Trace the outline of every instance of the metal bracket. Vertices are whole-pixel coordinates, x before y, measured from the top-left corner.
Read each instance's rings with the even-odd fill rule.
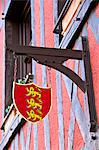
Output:
[[[32,57],[35,61],[36,59],[37,63],[39,63],[53,68],[59,71],[69,77],[84,93],[87,92],[88,98],[89,109],[90,117],[91,128],[90,129],[91,132],[95,132],[96,130],[97,121],[95,105],[95,101],[93,88],[92,77],[91,71],[90,58],[88,46],[88,42],[86,38],[84,37],[82,37],[82,39],[83,51],[79,50],[66,49],[50,48],[41,47],[27,46],[21,46],[11,45],[6,49],[8,49],[14,52],[18,55],[24,55]],[[86,81],[84,81],[74,72],[70,69],[66,67],[63,65],[64,61],[66,61],[69,59],[82,60],[82,59],[84,60],[84,64],[85,70]]]

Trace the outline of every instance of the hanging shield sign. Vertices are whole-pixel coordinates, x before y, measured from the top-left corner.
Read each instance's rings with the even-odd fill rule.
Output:
[[[16,108],[19,112],[24,118],[24,119],[33,123],[34,122],[36,122],[42,120],[48,113],[50,109],[51,105],[51,88],[44,88],[40,87],[33,83],[25,84],[21,84],[14,82],[13,85],[13,97],[14,103]]]

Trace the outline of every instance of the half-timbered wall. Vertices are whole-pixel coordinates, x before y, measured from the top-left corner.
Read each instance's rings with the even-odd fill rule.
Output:
[[[34,76],[34,82],[41,86],[45,87],[50,85],[52,89],[52,107],[50,112],[48,116],[46,116],[44,120],[38,123],[33,125],[27,122],[24,123],[13,137],[10,142],[9,138],[12,136],[13,126],[17,126],[21,119],[18,115],[13,119],[14,121],[12,125],[12,132],[10,127],[8,130],[9,137],[8,139],[6,134],[0,131],[0,139],[1,141],[0,146],[0,150],[1,150],[4,144],[8,142],[10,143],[4,150],[14,150],[99,150],[99,135],[97,131],[95,140],[92,139],[92,135],[89,130],[90,130],[89,112],[88,105],[87,95],[82,93],[73,82],[64,75],[57,71],[48,67],[38,64],[32,59],[32,72]],[[35,46],[56,47],[61,47],[65,49],[70,44],[71,40],[74,35],[74,29],[72,33],[72,26],[70,27],[69,32],[64,30],[64,36],[59,46],[59,37],[57,34],[53,34],[53,30],[58,17],[58,5],[57,0],[30,0],[31,4],[31,24],[32,38],[31,45]],[[86,36],[88,37],[90,52],[91,61],[94,87],[96,108],[97,113],[98,125],[99,123],[99,99],[98,101],[99,94],[98,89],[99,91],[99,47],[98,49],[99,43],[99,25],[98,27],[99,21],[98,19],[99,15],[99,5],[93,9],[82,30],[78,38],[77,38],[73,47],[78,50],[82,48],[81,36]],[[4,44],[4,20],[1,20],[2,16],[1,14],[4,10],[5,14],[10,0],[0,1],[0,126],[2,125],[4,114],[4,101],[5,97],[4,92],[5,83],[4,78]],[[84,68],[83,61],[72,61],[70,60],[63,64],[69,67],[82,77],[82,79],[85,79],[85,73]],[[2,141],[4,137],[5,141]],[[17,121],[17,116],[19,118]]]

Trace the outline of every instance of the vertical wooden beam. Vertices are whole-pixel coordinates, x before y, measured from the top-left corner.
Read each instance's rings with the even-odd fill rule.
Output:
[[[62,88],[61,77],[61,73],[59,72],[56,73],[56,78],[57,92],[57,103],[58,109],[57,107],[58,111],[58,118],[59,132],[58,130],[59,134],[59,149],[61,150],[65,150],[64,134],[64,128],[63,117],[63,113],[62,98]]]
[[[71,106],[70,120],[69,128],[68,133],[68,150],[72,150],[73,149],[74,135],[74,129],[75,121],[75,117],[74,112],[72,107],[74,106]],[[77,85],[73,83],[73,92],[71,100],[72,102],[74,100],[73,97],[74,99],[77,95]],[[75,61],[75,65],[74,72],[77,73],[78,73],[78,61]]]
[[[26,150],[29,150],[30,143],[31,141],[30,142],[31,138],[30,140],[31,135],[31,131],[32,127],[31,123],[28,123],[27,132],[26,147]],[[32,138],[32,140],[33,140],[33,139]]]
[[[19,133],[17,133],[11,144],[12,145],[14,145],[14,148],[11,150],[18,150],[19,148],[19,139],[20,141],[18,134]],[[17,127],[17,123],[16,121],[16,125]]]
[[[49,123],[49,119],[47,115],[44,119],[44,134],[45,146],[46,150],[50,150],[50,132]],[[42,83],[43,87],[46,87],[46,67],[44,66],[42,66]]]
[[[90,128],[90,118],[89,113],[88,102],[87,93],[85,91],[84,100],[84,111],[87,123]],[[81,73],[82,79],[85,80],[85,76],[84,65],[83,61],[80,61]]]
[[[37,124],[35,124],[33,125],[34,137],[34,150],[38,150],[38,129]]]
[[[74,130],[75,120],[75,116],[72,108],[71,107],[70,115],[70,119],[68,133],[68,150],[72,150],[73,149],[74,135]]]
[[[86,82],[87,86],[86,84],[86,88],[88,99],[89,110],[90,118],[90,126],[91,124],[90,131],[92,132],[96,132],[97,128],[96,130],[97,126],[96,128],[97,124],[97,118],[96,114],[95,99],[93,85],[92,74],[90,60],[89,48],[88,41],[86,37],[82,37],[82,42],[83,50],[86,55],[83,59],[84,59],[84,66],[85,70]]]
[[[35,18],[34,5],[34,0],[31,0],[31,29],[32,33],[31,46],[34,46],[35,44]],[[36,63],[32,58],[32,72],[34,76],[34,81],[36,84]]]
[[[35,33],[36,35],[35,30],[35,16],[34,12],[35,14],[34,9],[34,0],[31,0],[31,23],[32,37],[32,44],[30,45],[34,46],[35,44]],[[31,127],[33,127],[33,133],[34,137],[33,135],[34,139],[33,138],[34,141],[34,148],[32,149],[37,150],[38,150],[38,129],[37,124],[35,124]],[[34,83],[36,83],[36,63],[33,59],[32,62],[32,73],[34,76]]]
[[[20,131],[20,142],[22,150],[25,150],[25,145],[24,136],[23,127]]]
[[[60,74],[57,70],[56,74],[56,78],[57,92],[57,102],[58,116],[58,124],[59,128],[58,131],[59,135],[58,133],[59,137],[58,137],[59,139],[59,148],[60,150],[64,150],[65,148],[64,134],[64,130],[63,115],[62,100],[62,89],[61,76],[61,72]],[[58,0],[53,0],[53,11],[54,19],[54,23],[55,25],[58,17]],[[58,47],[59,45],[59,35],[55,34],[54,37],[54,47]],[[59,87],[61,88],[58,88]]]
[[[89,113],[88,100],[87,94],[85,91],[84,100],[84,111],[87,123],[89,129],[90,131],[90,118]],[[82,78],[85,82],[85,72],[84,65],[84,61],[82,61],[84,60],[80,61],[81,75]],[[88,37],[87,25],[85,25],[82,31],[82,36],[85,36],[83,37],[87,36]],[[82,40],[80,36],[80,40],[79,43],[81,43],[81,46],[78,48],[83,49],[82,46]]]

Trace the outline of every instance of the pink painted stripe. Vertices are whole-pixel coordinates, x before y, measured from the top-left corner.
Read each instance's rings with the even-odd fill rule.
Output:
[[[50,132],[51,140],[50,138],[51,142],[51,149],[54,150],[54,149],[57,150],[59,149],[59,145],[58,132],[58,115],[57,106],[57,102],[56,87],[56,81],[55,83],[56,79],[56,71],[55,70],[51,70],[51,80],[52,94],[52,106],[51,110],[49,114],[50,128]],[[50,81],[49,84],[47,85],[50,85]]]
[[[40,1],[34,0],[34,8],[35,22],[35,34],[36,32],[35,37],[35,42],[36,44],[34,45],[39,46],[40,46],[40,19],[43,19],[41,18],[40,17]],[[39,122],[37,128],[38,126],[38,146],[37,146],[39,150],[43,150],[44,148],[44,126],[43,121],[41,122]],[[37,84],[41,86],[42,84],[42,67],[41,69],[42,66],[40,64],[36,64],[36,80]]]

